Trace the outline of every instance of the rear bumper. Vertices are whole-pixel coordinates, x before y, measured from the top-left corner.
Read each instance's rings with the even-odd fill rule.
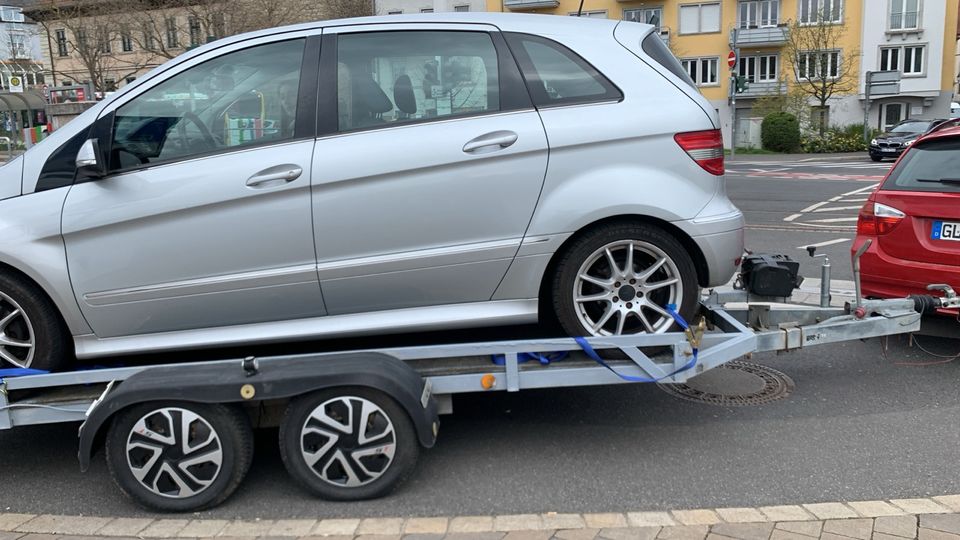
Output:
[[[864,296],[882,298],[901,298],[916,294],[932,294],[925,288],[930,284],[945,283],[960,291],[960,265],[956,266],[910,261],[892,257],[883,252],[875,240],[861,258],[861,287]],[[863,242],[864,238],[858,236],[853,245],[854,252]],[[956,310],[943,310],[946,314],[956,316]]]
[[[685,227],[699,231],[704,234],[692,234],[691,237],[703,255],[708,271],[707,282],[706,286],[713,287],[727,284],[738,269],[739,262],[744,252],[744,218],[741,212],[737,212],[709,218],[697,218],[685,223]]]

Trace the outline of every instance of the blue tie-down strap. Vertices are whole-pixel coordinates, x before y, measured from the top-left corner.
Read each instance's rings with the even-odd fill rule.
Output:
[[[685,365],[674,371],[660,378],[642,377],[638,377],[621,374],[604,361],[584,338],[578,336],[575,340],[585,353],[589,357],[600,365],[613,373],[621,379],[628,382],[647,383],[659,382],[663,380],[693,368],[697,364],[698,358],[698,348],[693,347],[691,359]],[[689,330],[689,325],[677,311],[675,304],[668,304],[665,309],[675,320],[679,326],[685,330]]]
[[[548,353],[518,353],[518,363],[523,363],[531,361],[537,361],[542,365],[546,366],[553,362],[561,361],[569,355],[565,350],[560,352]],[[502,366],[506,364],[505,354],[492,355],[492,360],[495,365]]]
[[[24,368],[11,368],[7,369],[0,369],[0,385],[5,378],[9,378],[45,374],[49,373],[48,371],[36,369]]]

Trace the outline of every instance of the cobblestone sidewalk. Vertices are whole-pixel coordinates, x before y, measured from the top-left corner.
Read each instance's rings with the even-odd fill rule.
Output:
[[[587,514],[544,514],[419,518],[313,519],[237,521],[178,518],[149,519],[19,514],[0,514],[0,540],[44,540],[58,538],[95,538],[101,540],[116,540],[120,538],[237,539],[273,538],[277,539],[360,540],[695,540],[905,540],[960,540],[960,494],[930,498],[738,508]]]

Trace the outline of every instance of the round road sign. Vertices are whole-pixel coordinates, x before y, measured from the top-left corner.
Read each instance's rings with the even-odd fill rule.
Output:
[[[735,51],[730,51],[727,58],[728,60],[728,65],[730,69],[733,69],[737,64],[737,56]]]

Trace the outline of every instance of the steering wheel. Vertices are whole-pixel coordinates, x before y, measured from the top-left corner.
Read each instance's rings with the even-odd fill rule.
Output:
[[[195,124],[209,148],[215,148],[217,144],[211,132],[197,114],[187,111],[183,113],[182,118]],[[180,136],[185,149],[190,144],[186,137],[186,131],[181,129]]]

